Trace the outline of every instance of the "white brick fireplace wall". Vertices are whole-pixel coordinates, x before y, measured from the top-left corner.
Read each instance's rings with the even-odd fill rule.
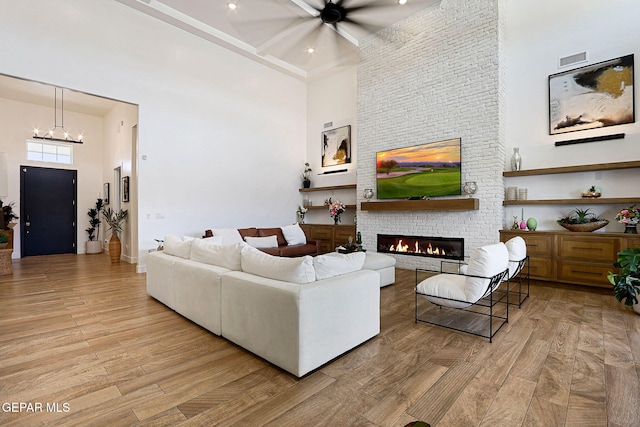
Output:
[[[358,72],[358,168],[357,183],[358,207],[364,199],[362,195],[365,188],[375,188],[375,153],[379,151],[460,137],[462,141],[462,181],[475,181],[479,184],[476,196],[480,201],[480,209],[476,211],[358,211],[358,229],[362,234],[365,247],[375,251],[377,233],[455,237],[464,237],[466,255],[480,245],[498,242],[502,219],[503,182],[502,175],[505,156],[503,121],[505,92],[501,56],[503,42],[498,0],[442,0],[440,7],[429,8],[362,42]],[[423,267],[434,262],[415,257],[395,255],[401,268]]]

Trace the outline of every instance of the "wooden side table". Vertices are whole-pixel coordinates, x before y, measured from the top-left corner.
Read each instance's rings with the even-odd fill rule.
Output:
[[[11,256],[12,256],[13,249],[0,249],[0,275],[9,275],[13,274],[12,265],[12,260]]]

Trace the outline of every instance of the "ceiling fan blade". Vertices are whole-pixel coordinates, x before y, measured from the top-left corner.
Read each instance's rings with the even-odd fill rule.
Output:
[[[384,28],[384,26],[372,24],[373,23],[366,23],[361,20],[354,19],[347,16],[347,17],[344,18],[342,22],[349,23],[355,25],[364,29],[371,33],[375,33]]]

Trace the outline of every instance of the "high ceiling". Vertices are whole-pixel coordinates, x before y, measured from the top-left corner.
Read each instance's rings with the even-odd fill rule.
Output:
[[[336,4],[353,11],[348,12],[348,21],[338,22],[336,26],[322,23],[319,13],[329,0],[116,0],[121,3],[224,47],[280,70],[304,79],[323,74],[336,67],[353,64],[357,61],[357,46],[360,40],[425,8],[438,6],[441,0],[407,0],[406,4],[400,5],[398,0],[332,0]],[[233,10],[228,7],[229,2],[238,6]],[[314,53],[307,52],[308,48],[314,48]]]
[[[355,64],[357,60],[357,46],[360,40],[380,29],[391,25],[425,8],[439,6],[441,0],[407,0],[407,4],[399,5],[397,0],[342,0],[342,7],[358,9],[348,13],[348,19],[365,25],[359,26],[346,22],[337,22],[337,32],[332,25],[322,23],[318,11],[324,7],[326,0],[116,0],[121,3],[164,22],[278,70],[305,80],[324,75],[342,66]],[[0,97],[50,107],[54,106],[54,86],[0,75]],[[114,105],[115,101],[66,89],[64,93],[64,109],[99,116],[105,115]],[[228,7],[230,1],[238,5],[234,11]],[[309,47],[315,48],[313,53],[306,52]]]

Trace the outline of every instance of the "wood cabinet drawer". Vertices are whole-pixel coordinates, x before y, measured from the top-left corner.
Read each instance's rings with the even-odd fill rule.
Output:
[[[553,249],[553,236],[542,235],[528,234],[523,237],[526,243],[527,249],[527,255],[534,256],[551,257]]]
[[[334,248],[330,240],[321,240],[319,246],[319,251],[321,254],[335,251],[335,246]]]
[[[601,238],[595,239],[587,237],[578,237],[560,236],[558,243],[558,258],[581,260],[593,262],[613,263],[616,259],[620,244],[618,239],[610,238]]]
[[[626,241],[626,247],[629,248],[640,248],[640,237],[636,237],[638,238],[627,238]]]
[[[572,262],[572,261],[559,260],[557,264],[557,278],[558,280],[581,284],[604,287],[609,287],[610,285],[607,278],[608,273],[613,270],[613,266],[608,264]]]
[[[553,280],[552,267],[553,264],[551,259],[539,258],[533,257],[529,257],[529,263],[528,270],[531,278],[541,279],[546,280]],[[525,264],[524,270],[525,274],[527,271],[527,267]]]
[[[347,243],[349,237],[353,237],[354,242],[356,237],[355,234],[355,226],[340,226],[335,228],[334,238],[336,245],[342,245]]]
[[[313,240],[332,240],[333,231],[331,226],[313,226],[311,229],[309,238]]]
[[[501,234],[501,241],[505,242],[516,236],[520,236],[525,240],[527,248],[527,254],[531,256],[551,258],[553,247],[553,236],[551,235],[536,234],[535,232],[526,233],[516,232],[503,232]]]

